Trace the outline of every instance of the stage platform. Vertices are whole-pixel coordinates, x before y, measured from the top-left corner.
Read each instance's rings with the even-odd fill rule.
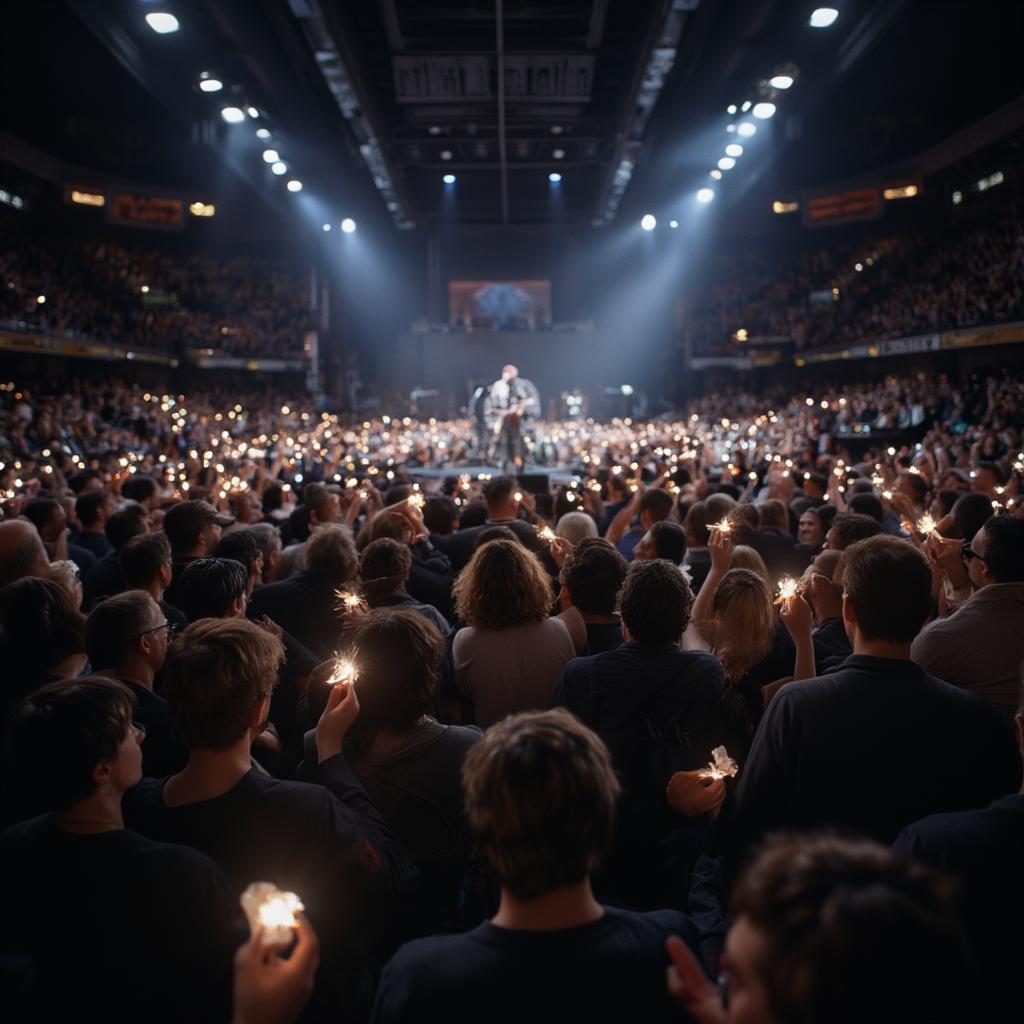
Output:
[[[451,465],[440,467],[424,467],[404,466],[405,470],[411,479],[420,483],[424,490],[428,492],[439,489],[444,479],[467,475],[474,479],[479,479],[482,475],[499,476],[504,472],[500,466],[476,463]],[[529,463],[516,474],[527,489],[534,492],[546,492],[552,484],[565,484],[580,474],[568,465],[551,466]]]

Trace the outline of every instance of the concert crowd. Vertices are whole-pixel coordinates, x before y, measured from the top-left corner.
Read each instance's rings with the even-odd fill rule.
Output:
[[[180,394],[119,382],[61,387],[21,379],[0,385],[0,714],[4,730],[0,876],[6,880],[0,987],[12,1019],[47,1020],[87,1013],[113,1020],[339,1021],[632,1019],[747,1024],[1008,1020],[1017,1004],[1023,903],[1024,384],[1010,373],[953,377],[904,376],[763,394],[716,392],[661,420],[537,422],[529,452],[548,472],[521,476],[479,471],[476,425],[381,416],[352,424],[296,394],[209,390]]]

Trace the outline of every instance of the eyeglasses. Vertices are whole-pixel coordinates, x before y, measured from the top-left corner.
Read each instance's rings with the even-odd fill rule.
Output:
[[[157,633],[161,630],[167,629],[168,633],[168,638],[173,635],[178,631],[179,627],[177,623],[173,623],[165,620],[163,623],[144,631],[137,635],[140,637]]]
[[[969,543],[964,543],[961,547],[960,552],[963,559],[968,562],[974,559],[978,559],[984,563],[987,564],[986,558],[974,550]]]

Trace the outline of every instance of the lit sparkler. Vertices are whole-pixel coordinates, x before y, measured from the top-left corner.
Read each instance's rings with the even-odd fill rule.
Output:
[[[262,927],[264,941],[271,946],[287,946],[293,938],[293,930],[297,925],[296,913],[304,909],[301,899],[294,893],[281,890],[269,882],[257,882],[249,885],[241,895],[241,904],[252,932]]]
[[[706,768],[699,771],[699,777],[718,780],[728,777],[734,777],[738,774],[739,766],[735,760],[730,757],[725,746],[718,746],[712,750],[712,760]]]

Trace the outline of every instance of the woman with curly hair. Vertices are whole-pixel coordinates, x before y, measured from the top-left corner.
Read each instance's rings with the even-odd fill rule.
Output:
[[[511,713],[548,707],[565,664],[576,655],[569,631],[561,620],[549,617],[553,601],[550,579],[537,557],[518,543],[500,539],[480,546],[455,582],[454,594],[458,616],[469,625],[455,635],[452,650],[456,686],[473,705],[477,723],[485,728]]]

